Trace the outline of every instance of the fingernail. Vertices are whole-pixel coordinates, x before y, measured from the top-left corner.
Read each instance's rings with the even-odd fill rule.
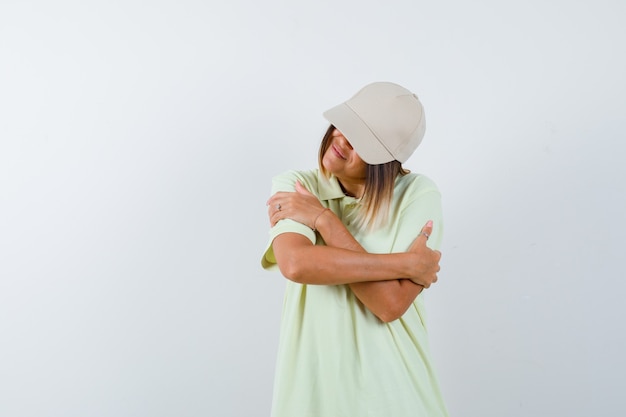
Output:
[[[432,227],[433,225],[433,221],[431,220],[429,220],[426,225],[428,227]]]

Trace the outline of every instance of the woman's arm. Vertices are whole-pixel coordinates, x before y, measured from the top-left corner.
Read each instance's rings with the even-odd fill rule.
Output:
[[[358,299],[375,315],[383,322],[389,322],[400,318],[407,310],[424,287],[408,279],[396,279],[394,280],[350,283],[350,288]],[[362,247],[347,230],[341,221],[335,216],[326,215],[318,220],[318,229],[324,238],[327,245],[363,252],[366,252]],[[424,250],[433,252],[425,246],[426,238],[422,233],[432,234],[432,223],[429,222],[422,230],[416,241],[410,250],[424,252]],[[437,272],[439,269],[438,262],[440,255],[437,251],[436,256]]]
[[[421,265],[412,264],[414,269],[407,274],[395,272],[393,263],[402,258],[392,255],[372,255],[368,254],[333,213],[328,211],[321,212],[322,208],[317,199],[297,182],[296,187],[297,193],[282,193],[273,197],[268,201],[272,226],[281,218],[291,218],[317,229],[326,242],[327,247],[314,246],[308,239],[296,234],[279,235],[273,242],[274,252],[281,271],[288,278],[299,282],[313,284],[334,284],[345,283],[349,285],[359,300],[378,317],[385,322],[397,319],[405,312],[423,288],[436,280],[436,273],[439,269],[440,253],[426,247],[426,237],[420,234],[407,253],[414,255]],[[408,279],[398,279],[398,277],[412,278],[416,275],[419,285]],[[433,226],[428,226],[422,231],[430,234]],[[280,202],[284,205],[283,210],[274,209]],[[380,270],[380,266],[387,267],[388,271]],[[373,259],[374,264],[363,263]],[[345,250],[341,251],[328,250],[332,248]],[[374,274],[365,276],[369,272]]]
[[[356,251],[338,247],[314,245],[309,239],[297,233],[283,233],[275,238],[272,244],[275,258],[282,273],[286,278],[298,283],[324,285],[334,285],[386,280],[395,280],[399,277],[417,280],[426,287],[436,280],[436,273],[438,269],[437,261],[432,261],[431,257],[438,259],[439,253],[425,248],[432,253],[430,257],[419,254],[425,251],[421,247],[425,247],[425,237],[418,239],[416,243],[423,241],[420,245],[416,244],[407,252],[387,254],[371,254],[364,251]]]

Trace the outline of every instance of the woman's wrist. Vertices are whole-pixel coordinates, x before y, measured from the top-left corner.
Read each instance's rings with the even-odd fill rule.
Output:
[[[402,263],[404,271],[401,277],[409,279],[414,282],[417,277],[415,273],[416,260],[414,254],[410,252],[404,252],[400,254],[403,261]]]
[[[324,220],[319,218],[323,218],[325,213],[331,209],[327,208],[324,208],[323,210],[319,212],[319,213],[315,218],[311,227],[313,231],[317,231],[318,229],[318,223],[322,222]]]

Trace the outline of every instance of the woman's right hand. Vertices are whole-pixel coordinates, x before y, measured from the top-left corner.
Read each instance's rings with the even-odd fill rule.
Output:
[[[440,270],[439,261],[441,257],[441,252],[428,248],[426,243],[432,232],[433,226],[433,221],[428,221],[410,247],[408,253],[415,255],[413,258],[412,272],[409,278],[415,283],[427,288],[433,283],[437,281],[437,273]]]
[[[296,192],[277,192],[267,201],[270,224],[273,227],[279,220],[286,219],[290,219],[306,225],[315,230],[315,223],[317,219],[325,209],[322,205],[317,197],[310,192],[298,181],[296,181],[295,188]]]

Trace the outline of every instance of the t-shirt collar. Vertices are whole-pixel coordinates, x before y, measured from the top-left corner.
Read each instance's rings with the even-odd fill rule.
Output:
[[[320,200],[329,200],[342,198],[346,197],[336,177],[331,174],[330,178],[326,178],[322,172],[318,170],[318,191]]]

